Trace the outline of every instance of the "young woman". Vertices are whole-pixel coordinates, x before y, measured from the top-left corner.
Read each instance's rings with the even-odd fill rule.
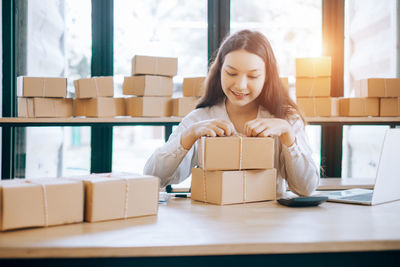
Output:
[[[275,167],[277,171],[277,195],[278,199],[287,189],[287,184],[292,192],[305,196],[310,195],[317,187],[319,180],[318,170],[314,163],[304,130],[304,120],[295,104],[290,98],[279,77],[277,63],[270,44],[264,35],[256,31],[242,30],[228,37],[221,45],[215,59],[210,68],[205,84],[206,92],[195,110],[183,118],[177,129],[172,133],[167,143],[162,147],[156,150],[146,163],[143,173],[161,177],[161,186],[179,183],[189,176],[192,168],[198,164],[197,151],[197,140],[203,136],[230,136],[236,134],[242,134],[248,136],[270,136],[275,138]]]

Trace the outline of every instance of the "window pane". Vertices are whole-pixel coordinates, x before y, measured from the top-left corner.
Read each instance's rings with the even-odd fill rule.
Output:
[[[178,57],[178,73],[174,80],[174,96],[181,96],[181,85],[184,77],[205,76],[207,71],[207,0],[198,1],[184,0],[179,1],[173,0],[155,0],[149,1],[133,0],[114,0],[114,74],[117,90],[117,95],[122,95],[122,89],[123,76],[131,76],[131,61],[134,55]],[[139,127],[114,127],[113,152],[113,171],[129,171],[142,172],[145,162],[155,149],[164,143],[164,128],[149,126]]]
[[[355,81],[366,78],[381,77],[396,77],[396,64],[397,54],[396,50],[397,42],[397,24],[396,15],[397,5],[395,0],[380,1],[368,0],[354,0],[350,1],[345,1],[345,57],[344,80],[344,96],[349,97],[354,96],[354,87]],[[348,126],[344,127],[343,146],[343,162],[342,175],[345,177],[375,177],[378,162],[382,143],[385,131],[388,127],[380,126]]]
[[[25,22],[26,26],[18,37],[20,41],[19,54],[21,58],[19,69],[19,75],[51,77],[68,77],[68,97],[73,97],[73,80],[82,77],[88,77],[90,73],[91,51],[91,0],[76,1],[72,0],[62,0],[58,1],[50,0],[28,0],[19,2],[20,7],[24,8],[26,16],[20,19]],[[16,164],[22,168],[16,171],[23,177],[23,169],[26,165],[25,177],[47,177],[66,176],[76,174],[90,173],[90,127],[27,127],[24,134],[26,134],[25,145],[21,141],[17,147],[17,158],[21,161]],[[23,156],[26,150],[26,158]],[[22,35],[25,31],[26,36]]]

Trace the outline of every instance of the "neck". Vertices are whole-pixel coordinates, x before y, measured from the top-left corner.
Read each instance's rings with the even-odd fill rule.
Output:
[[[232,117],[256,117],[258,113],[258,105],[253,101],[254,102],[247,104],[249,105],[241,106],[235,106],[228,100],[226,100],[226,109],[228,114],[231,118],[232,120]]]

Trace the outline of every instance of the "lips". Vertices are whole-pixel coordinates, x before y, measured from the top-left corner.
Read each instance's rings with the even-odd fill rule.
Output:
[[[249,93],[247,92],[236,92],[232,90],[231,91],[235,96],[240,97],[244,97],[249,95]]]

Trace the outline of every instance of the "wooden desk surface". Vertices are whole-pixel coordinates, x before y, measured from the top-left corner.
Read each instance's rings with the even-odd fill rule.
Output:
[[[388,203],[371,207],[333,203],[323,203],[320,207],[304,208],[291,208],[279,205],[276,201],[224,206],[211,205],[184,199],[172,198],[168,203],[160,204],[158,216],[153,216],[96,223],[88,223],[22,230],[0,233],[0,258],[48,258],[135,257],[158,256],[223,255],[299,253],[324,252],[369,251],[400,250],[400,201]]]

